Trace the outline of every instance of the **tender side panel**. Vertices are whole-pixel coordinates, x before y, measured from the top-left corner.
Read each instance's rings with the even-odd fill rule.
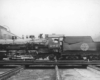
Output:
[[[96,48],[96,44],[92,42],[87,43],[85,42],[81,42],[77,43],[73,44],[75,43],[69,45],[68,43],[63,42],[63,51],[70,50],[77,50],[88,51],[86,50],[91,51],[89,50],[93,51],[98,50]]]
[[[80,50],[85,51],[89,50],[90,52],[90,50],[94,51],[97,50],[96,46],[97,46],[95,42],[93,42],[92,38],[90,36],[78,37],[80,36],[76,37],[65,37],[65,38],[63,42],[63,51],[70,50]]]

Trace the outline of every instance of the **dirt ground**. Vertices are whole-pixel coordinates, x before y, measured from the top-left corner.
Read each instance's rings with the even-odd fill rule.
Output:
[[[25,70],[10,78],[7,80],[55,80],[55,70],[51,70],[47,69],[48,70],[44,69],[29,69]]]
[[[61,76],[62,80],[100,80],[100,75],[94,73],[86,69],[67,69],[69,70],[65,69],[67,70],[60,71],[62,75]]]

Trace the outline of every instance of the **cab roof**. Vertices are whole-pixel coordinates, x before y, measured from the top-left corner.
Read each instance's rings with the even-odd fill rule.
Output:
[[[63,38],[65,36],[62,34],[47,34],[45,35],[49,38]]]

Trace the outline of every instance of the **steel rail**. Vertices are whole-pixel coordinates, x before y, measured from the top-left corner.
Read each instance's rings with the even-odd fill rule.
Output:
[[[43,61],[39,60],[35,60],[37,61],[0,61],[0,65],[100,65],[100,60],[94,61],[84,61],[80,60],[82,61],[78,60],[70,60],[62,61],[64,60],[60,61],[62,60],[56,61],[47,61],[43,60],[45,61],[41,60]]]
[[[7,71],[2,74],[0,74],[0,80],[5,80],[14,75],[21,71],[21,70],[25,68],[23,66],[19,66],[16,68],[12,69],[9,71]]]
[[[95,73],[100,75],[100,68],[93,65],[89,65],[88,64],[87,69]]]
[[[61,77],[58,66],[56,64],[55,68],[56,74],[56,80],[61,80]]]

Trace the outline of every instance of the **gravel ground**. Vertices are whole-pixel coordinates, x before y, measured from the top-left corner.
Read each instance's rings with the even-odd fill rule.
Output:
[[[86,69],[67,69],[69,70],[65,69],[67,70],[60,70],[60,74],[63,74],[61,76],[62,80],[100,80],[100,75],[94,73]]]
[[[23,71],[19,73],[14,76],[13,76],[7,80],[55,80],[55,70],[51,69],[25,69],[27,70],[23,70]]]

